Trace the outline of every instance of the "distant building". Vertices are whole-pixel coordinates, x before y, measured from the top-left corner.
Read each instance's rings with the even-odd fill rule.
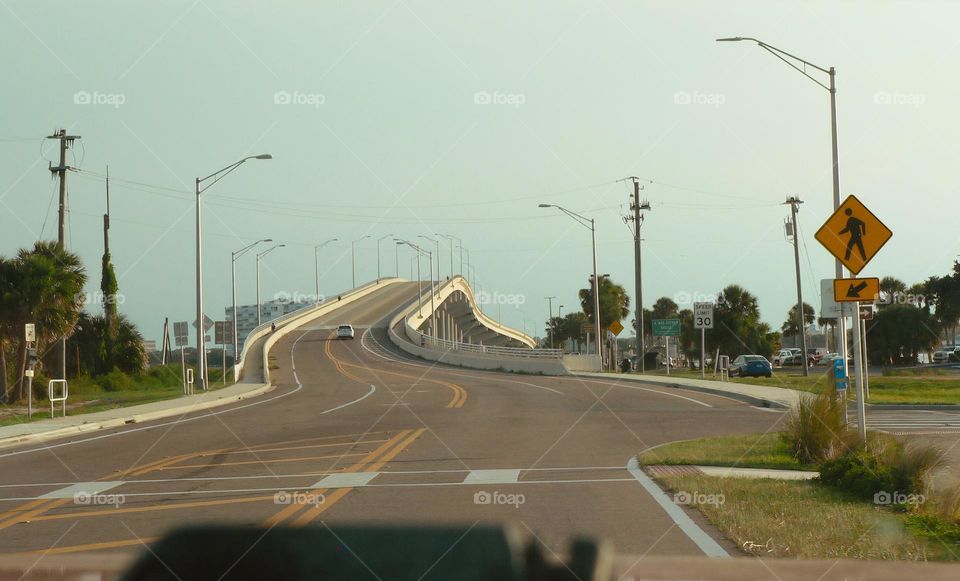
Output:
[[[294,301],[281,298],[261,303],[261,323],[267,323],[284,315],[313,304],[309,301]],[[242,350],[245,339],[257,326],[257,305],[242,305],[237,308],[238,347]],[[226,320],[232,321],[233,313],[232,306],[225,309]]]
[[[144,350],[147,354],[157,351],[157,344],[155,340],[145,340],[142,342]]]

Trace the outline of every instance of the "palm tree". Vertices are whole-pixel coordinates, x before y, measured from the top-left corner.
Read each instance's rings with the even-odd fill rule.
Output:
[[[12,395],[9,383],[4,381],[4,398],[22,399],[24,393],[22,379],[26,365],[27,344],[23,339],[23,326],[27,323],[35,323],[38,353],[42,354],[62,337],[71,333],[78,318],[84,301],[82,293],[86,280],[85,272],[78,256],[65,250],[58,243],[47,241],[37,241],[32,249],[21,249],[15,259],[6,261],[0,273],[0,286],[3,290],[2,308],[5,324],[0,328],[3,338],[3,344],[12,350],[16,347],[16,391]]]
[[[623,286],[613,282],[607,277],[601,277],[599,284],[600,327],[605,330],[614,320],[619,321],[629,315],[630,298]],[[579,296],[582,310],[587,316],[590,322],[594,322],[594,305],[592,283],[590,287],[579,291]]]

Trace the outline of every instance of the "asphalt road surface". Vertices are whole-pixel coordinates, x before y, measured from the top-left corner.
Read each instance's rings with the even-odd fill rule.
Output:
[[[784,415],[726,398],[632,382],[515,375],[436,366],[401,355],[385,335],[390,316],[415,298],[416,283],[401,283],[379,291],[287,335],[271,350],[273,380],[278,387],[264,396],[215,410],[0,452],[0,551],[46,554],[98,551],[135,551],[175,526],[213,522],[258,525],[318,526],[351,523],[423,523],[471,525],[512,521],[551,551],[564,551],[571,538],[585,535],[609,540],[620,555],[704,555],[703,550],[669,515],[626,465],[639,450],[671,441],[717,435],[759,433],[774,429]],[[356,340],[334,340],[332,326],[346,322],[357,326]],[[687,512],[713,539],[733,554],[737,552],[695,513]]]

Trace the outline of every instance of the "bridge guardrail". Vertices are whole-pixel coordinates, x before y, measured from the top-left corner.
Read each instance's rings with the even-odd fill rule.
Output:
[[[460,342],[434,338],[419,331],[415,331],[421,346],[427,346],[447,351],[459,351],[480,354],[511,357],[526,359],[563,359],[563,351],[559,349],[540,349],[494,346]]]

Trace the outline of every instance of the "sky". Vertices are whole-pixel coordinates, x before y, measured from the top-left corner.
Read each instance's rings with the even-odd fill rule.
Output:
[[[717,43],[715,38],[750,35],[837,73],[841,192],[858,196],[895,234],[860,276],[897,276],[909,284],[948,271],[960,248],[956,225],[960,123],[955,107],[960,91],[959,3],[946,2],[833,1],[647,2],[585,1],[452,3],[435,1],[338,2],[215,0],[44,2],[0,0],[0,112],[0,255],[9,256],[40,238],[56,238],[56,184],[46,166],[58,156],[51,133],[59,127],[82,137],[70,152],[68,245],[86,264],[91,295],[99,288],[105,169],[111,174],[111,249],[122,295],[121,309],[149,339],[159,340],[165,316],[172,321],[195,319],[195,180],[248,155],[271,153],[273,160],[248,162],[203,194],[205,311],[217,320],[230,301],[230,253],[264,237],[286,245],[262,259],[262,297],[315,294],[314,246],[335,237],[320,253],[321,295],[333,295],[352,287],[351,248],[355,246],[357,284],[377,277],[377,239],[382,237],[381,273],[410,277],[412,252],[403,247],[396,265],[392,236],[433,245],[419,236],[452,235],[462,240],[480,287],[495,303],[486,312],[528,333],[541,335],[550,297],[570,313],[591,271],[590,231],[554,209],[539,209],[538,203],[557,204],[596,220],[599,269],[634,295],[632,234],[624,221],[632,185],[621,178],[638,175],[651,206],[643,225],[643,295],[648,308],[662,295],[685,305],[737,282],[758,296],[763,319],[778,329],[796,298],[792,247],[784,236],[785,198],[798,195],[804,299],[819,309],[819,280],[833,275],[833,259],[812,236],[832,211],[829,93],[753,43]],[[255,301],[255,260],[251,252],[237,262],[239,303]],[[450,250],[440,237],[441,275],[450,274]]]

